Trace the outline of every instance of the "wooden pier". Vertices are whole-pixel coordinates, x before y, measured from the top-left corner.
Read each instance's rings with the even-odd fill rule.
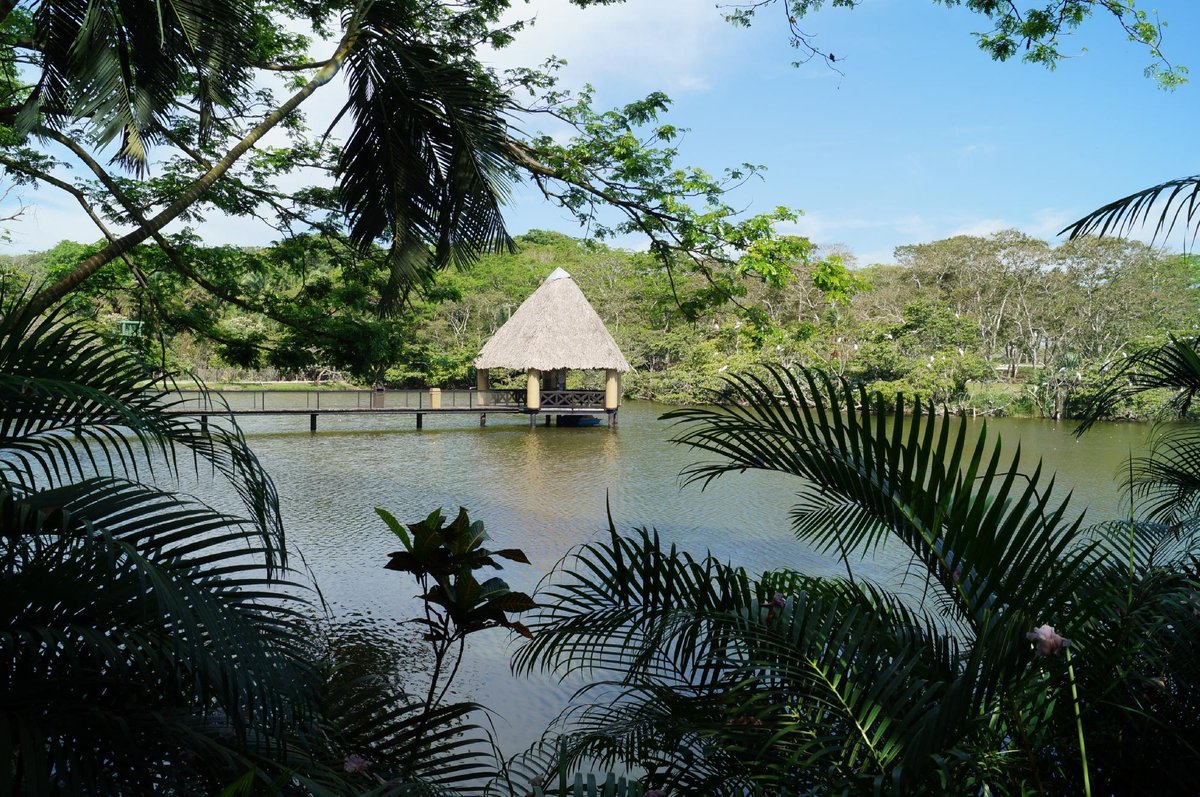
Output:
[[[434,388],[422,390],[181,390],[174,394],[168,410],[184,415],[199,417],[204,424],[212,416],[288,415],[309,416],[309,430],[316,432],[318,415],[394,414],[415,416],[416,429],[423,429],[424,415],[454,415],[477,414],[483,427],[489,414],[529,415],[530,428],[535,428],[539,415],[545,417],[545,425],[550,425],[552,417],[607,416],[610,428],[617,425],[617,410],[605,410],[605,391],[542,390],[538,409],[526,407],[527,390],[443,390]]]

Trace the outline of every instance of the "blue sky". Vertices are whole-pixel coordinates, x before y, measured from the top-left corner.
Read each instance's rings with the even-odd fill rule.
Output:
[[[538,20],[513,46],[491,57],[498,66],[536,64],[552,53],[569,60],[562,77],[567,86],[594,85],[598,107],[618,105],[660,89],[675,100],[668,121],[687,129],[680,160],[715,171],[746,161],[767,166],[766,178],[743,187],[730,203],[756,213],[784,204],[805,211],[802,221],[786,230],[850,248],[861,264],[890,261],[894,247],[964,233],[983,234],[1011,226],[1049,240],[1063,225],[1101,204],[1162,180],[1199,172],[1196,155],[1200,113],[1200,1],[1176,0],[1138,3],[1169,23],[1163,49],[1172,60],[1193,67],[1196,82],[1166,93],[1141,74],[1151,59],[1108,19],[1096,17],[1063,43],[1072,56],[1055,71],[1017,62],[995,64],[976,45],[971,32],[987,27],[984,17],[924,0],[866,0],[855,10],[825,9],[802,22],[822,48],[837,53],[843,76],[816,62],[795,69],[782,18],[772,9],[750,30],[730,27],[712,0],[629,0],[621,5],[580,11],[563,0],[517,2],[513,14]],[[97,237],[69,200],[44,191],[22,197],[34,210],[12,226],[11,253],[45,248],[62,238],[89,240]],[[517,189],[507,215],[512,232],[544,227],[578,235],[575,223],[529,188]],[[265,244],[273,238],[270,228],[248,221],[211,217],[197,230],[210,243]],[[305,107],[315,127],[340,104],[340,88],[330,86]],[[632,237],[619,243],[637,249],[645,243]]]
[[[682,160],[714,170],[744,161],[766,165],[766,179],[742,189],[732,204],[759,212],[781,203],[806,212],[796,230],[822,244],[846,244],[863,264],[890,261],[893,247],[964,233],[981,234],[1012,226],[1046,239],[1086,211],[1158,181],[1199,172],[1196,156],[1200,111],[1195,83],[1167,93],[1142,74],[1151,59],[1108,19],[1095,17],[1064,43],[1073,55],[1055,71],[1020,62],[993,63],[970,34],[985,27],[984,17],[924,0],[867,0],[856,10],[826,9],[805,19],[802,26],[839,57],[844,76],[814,62],[796,69],[781,18],[768,12],[751,31],[727,26],[710,0],[636,0],[621,6],[579,12],[559,2],[532,3],[540,18],[531,35],[502,57],[515,61],[555,51],[569,60],[568,82],[591,81],[602,104],[617,104],[659,88],[676,100],[669,120],[688,129]],[[1140,5],[1168,22],[1163,49],[1173,61],[1191,66],[1200,82],[1200,2],[1176,0]],[[509,219],[513,230],[543,227],[573,232],[571,221],[527,190],[518,192]]]

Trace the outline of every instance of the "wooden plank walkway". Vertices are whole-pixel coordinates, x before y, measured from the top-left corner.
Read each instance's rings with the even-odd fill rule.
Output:
[[[525,405],[525,391],[432,390],[229,390],[217,391],[181,390],[175,394],[178,398],[168,409],[173,412],[201,418],[203,424],[213,416],[309,415],[311,432],[317,429],[317,415],[394,414],[415,416],[416,428],[422,429],[424,415],[452,415],[479,414],[481,427],[485,425],[487,414],[525,414],[529,416],[531,428],[536,426],[538,415],[544,415],[547,426],[551,416],[584,416],[609,415],[609,426],[616,426],[616,412],[603,409],[603,391],[542,391],[542,408],[530,411]]]

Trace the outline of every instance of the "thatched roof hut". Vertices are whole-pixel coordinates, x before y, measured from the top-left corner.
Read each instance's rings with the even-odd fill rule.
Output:
[[[631,367],[607,329],[578,286],[566,271],[558,267],[520,306],[507,321],[484,346],[475,362],[477,369],[508,369],[545,372],[560,370],[609,370],[621,373],[631,371]]]

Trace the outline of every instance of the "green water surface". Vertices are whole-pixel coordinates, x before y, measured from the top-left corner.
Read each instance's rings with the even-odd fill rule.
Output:
[[[836,575],[845,572],[838,562],[794,540],[787,517],[800,483],[780,475],[751,472],[726,478],[704,490],[680,486],[679,474],[698,454],[670,443],[671,429],[657,417],[668,407],[634,402],[621,409],[619,428],[530,428],[523,417],[493,415],[481,430],[477,416],[426,416],[423,430],[417,431],[412,416],[321,416],[317,434],[309,433],[307,416],[242,418],[242,425],[253,447],[276,481],[291,545],[302,553],[345,637],[367,655],[383,655],[422,693],[428,663],[412,626],[403,623],[417,613],[415,582],[382,566],[399,544],[372,511],[382,505],[402,520],[418,520],[439,506],[451,512],[463,505],[485,525],[498,547],[519,547],[528,554],[533,566],[510,565],[503,574],[514,588],[529,591],[571,548],[605,533],[607,500],[618,528],[655,527],[669,540],[698,555],[706,550],[754,571],[785,566],[813,574]],[[1002,437],[1007,448],[1021,444],[1024,470],[1031,472],[1038,456],[1058,475],[1058,491],[1074,490],[1073,504],[1096,521],[1128,512],[1114,482],[1126,456],[1144,445],[1150,428],[1134,424],[1102,424],[1079,440],[1071,436],[1071,424],[1021,419],[990,419],[987,427]],[[501,632],[478,635],[458,680],[457,695],[477,699],[494,710],[501,749],[515,753],[534,740],[576,687],[540,677],[516,679],[507,672],[511,641]],[[858,573],[885,583],[897,580],[903,562],[888,558],[857,564]],[[973,433],[983,421],[971,421]]]

